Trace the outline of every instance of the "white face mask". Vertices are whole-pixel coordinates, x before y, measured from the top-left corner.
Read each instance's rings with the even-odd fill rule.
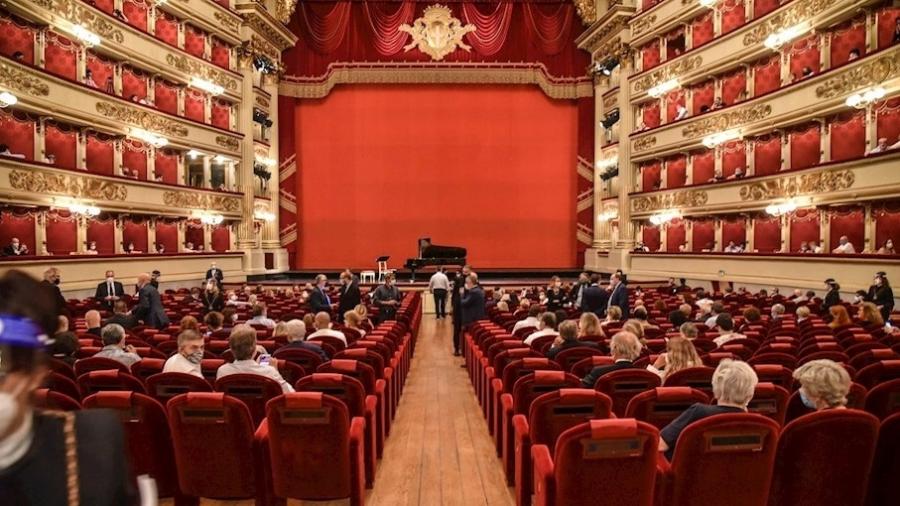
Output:
[[[237,301],[238,299],[237,295],[231,295],[230,298],[231,301]]]
[[[112,276],[106,278],[108,282],[112,283],[113,281],[114,283],[114,277]]]

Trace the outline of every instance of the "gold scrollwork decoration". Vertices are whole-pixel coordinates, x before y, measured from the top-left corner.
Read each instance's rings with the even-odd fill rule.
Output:
[[[702,66],[702,59],[699,55],[690,58],[680,59],[675,63],[651,72],[647,75],[637,80],[633,83],[633,90],[637,93],[641,93],[662,82],[679,77]]]
[[[218,11],[214,13],[214,17],[217,21],[221,23],[223,27],[229,30],[234,31],[239,30],[241,24],[240,20],[236,19],[233,17]]]
[[[655,146],[657,142],[657,138],[654,136],[647,137],[643,137],[635,141],[633,145],[633,150],[636,152],[640,152],[645,151]]]
[[[256,95],[255,99],[255,103],[260,106],[266,108],[267,108],[271,105],[270,104],[269,100],[264,97]]]
[[[586,26],[593,24],[597,19],[597,14],[595,0],[573,0],[577,13],[581,19],[583,24]]]
[[[107,102],[98,102],[96,105],[96,111],[106,117],[134,125],[146,130],[167,136],[184,137],[188,136],[188,130],[184,125],[157,114],[134,107],[115,104]]]
[[[767,117],[772,113],[772,106],[765,104],[756,104],[758,105],[749,106],[732,111],[719,114],[709,118],[705,118],[692,123],[683,129],[682,133],[684,137],[689,138],[706,135],[730,129],[739,126],[755,122]]]
[[[77,0],[55,0],[50,8],[56,14],[77,25],[81,25],[87,29],[106,39],[120,44],[124,43],[124,37],[123,32],[103,16],[94,12],[87,4]]]
[[[79,198],[86,198],[109,201],[126,201],[128,194],[126,186],[94,177],[50,173],[33,170],[12,170],[9,175],[10,185],[15,189],[36,194],[56,194]]]
[[[6,88],[22,93],[26,93],[36,96],[48,96],[50,90],[49,85],[37,78],[11,65],[4,63],[0,63],[0,84]]]
[[[652,15],[638,18],[638,20],[633,23],[631,27],[632,35],[636,37],[640,35],[647,30],[656,22],[657,18],[655,14]]]
[[[220,135],[215,138],[216,144],[231,151],[238,151],[240,146],[239,140],[233,137]]]
[[[227,212],[236,212],[241,210],[241,202],[240,198],[230,196],[218,195],[214,195],[196,192],[178,191],[168,191],[163,193],[163,203],[170,207],[212,210]]]
[[[166,62],[178,70],[197,77],[208,80],[221,86],[227,90],[234,91],[238,90],[238,84],[236,80],[228,77],[223,73],[215,70],[208,66],[187,58],[186,56],[176,56],[172,54],[167,54],[166,58]]]
[[[663,209],[682,208],[691,208],[703,206],[707,203],[708,199],[707,192],[702,190],[690,190],[684,191],[637,197],[632,200],[632,208],[634,212],[649,212]]]
[[[804,195],[834,192],[851,188],[855,182],[855,174],[850,170],[837,170],[833,171],[804,174],[760,181],[742,186],[739,191],[741,199],[747,201],[761,201],[780,198],[787,198]]]
[[[837,76],[827,80],[821,85],[816,88],[816,94],[818,98],[829,99],[848,94],[852,91],[868,86],[875,85],[897,77],[900,73],[900,50],[892,55],[880,57],[873,61],[856,66],[841,73]]]
[[[296,8],[298,0],[276,0],[276,18],[283,23],[288,23]]]
[[[744,46],[748,46],[762,42],[770,35],[784,29],[810,20],[832,6],[846,0],[799,0],[781,10],[768,18],[744,35],[743,42]]]
[[[626,28],[628,23],[628,16],[619,16],[609,20],[606,24],[601,27],[586,41],[578,46],[593,54],[597,53],[596,47],[603,42],[610,36]]]
[[[465,24],[454,16],[450,8],[440,4],[435,4],[425,8],[421,17],[416,19],[411,26],[404,23],[397,30],[410,34],[412,41],[403,47],[404,51],[408,51],[414,48],[430,56],[432,60],[439,61],[459,48],[469,52],[472,48],[463,42],[463,38],[467,33],[476,32],[476,27],[472,24]]]
[[[618,99],[618,94],[613,94],[603,99],[603,106],[604,110],[609,111],[617,107]]]

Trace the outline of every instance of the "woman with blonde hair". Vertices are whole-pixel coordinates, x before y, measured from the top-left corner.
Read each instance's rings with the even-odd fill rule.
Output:
[[[353,329],[360,333],[360,338],[365,336],[366,332],[360,325],[362,321],[362,318],[359,313],[354,310],[349,310],[344,313],[344,326],[347,328]]]
[[[846,369],[836,362],[825,359],[809,361],[795,370],[792,376],[802,385],[799,389],[801,400],[806,408],[818,410],[846,408],[848,394],[850,389],[851,379]]]
[[[278,338],[283,336],[286,337],[287,335],[287,322],[283,321],[279,321],[274,328],[272,336],[277,342]],[[284,340],[286,343],[287,339]]]
[[[648,366],[647,369],[659,375],[664,384],[667,377],[677,371],[693,367],[698,367],[704,365],[691,340],[679,337],[668,339],[665,353],[659,355],[654,364]]]
[[[368,328],[373,328],[372,323],[368,315],[368,310],[366,304],[359,304],[353,309],[360,317],[360,326]]]
[[[836,305],[830,307],[829,312],[832,317],[832,321],[828,324],[830,328],[834,329],[852,325],[852,322],[846,309],[843,305]]]
[[[607,322],[616,322],[621,320],[622,316],[622,310],[617,306],[610,306],[607,311],[607,315],[604,321]]]
[[[859,307],[857,317],[866,327],[883,327],[885,323],[880,311],[874,303],[870,302],[864,302]]]
[[[644,328],[641,324],[639,320],[630,319],[623,325],[622,330],[630,332],[637,336],[639,340],[643,343],[645,339],[644,332]]]
[[[600,320],[593,312],[586,312],[581,315],[578,324],[578,339],[582,339],[589,336],[606,336],[602,329]]]

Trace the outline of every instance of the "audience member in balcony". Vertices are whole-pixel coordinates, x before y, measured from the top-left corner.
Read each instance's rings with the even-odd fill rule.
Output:
[[[815,241],[810,241],[809,246],[811,250],[810,252],[816,254],[820,254],[824,253],[824,243],[821,241],[817,241],[813,240]]]
[[[108,358],[120,362],[129,368],[135,363],[141,360],[141,357],[135,353],[133,346],[124,344],[126,335],[124,328],[116,324],[109,324],[102,328],[101,336],[103,345],[102,350],[93,356],[97,357]]]
[[[285,381],[278,371],[277,366],[277,361],[267,355],[260,354],[257,345],[256,330],[248,325],[242,324],[234,327],[229,338],[229,347],[234,357],[234,362],[224,364],[217,370],[216,380],[234,374],[253,374],[269,378],[279,383],[284,393],[289,393],[294,391],[291,385]],[[263,356],[268,360],[267,364],[258,362]]]
[[[861,53],[860,49],[856,48],[851,48],[848,54],[848,61],[853,61],[860,58],[861,54]]]
[[[848,236],[841,236],[839,239],[839,245],[831,251],[834,254],[852,254],[856,253],[855,249],[853,245],[849,240]]]
[[[799,391],[801,400],[804,406],[815,411],[834,409],[845,409],[851,384],[851,379],[846,369],[836,362],[824,359],[808,361],[793,372],[793,376],[801,385]]]
[[[198,244],[196,247],[196,252],[202,253],[205,252],[205,245],[203,244]]]
[[[558,322],[556,316],[553,312],[547,311],[540,315],[540,319],[537,325],[537,330],[529,335],[523,340],[524,344],[529,345],[536,340],[541,337],[549,335],[554,336],[558,336],[557,327]]]
[[[898,254],[895,251],[892,239],[887,239],[882,247],[877,250],[877,254],[894,255]]]
[[[724,250],[724,252],[729,253],[741,253],[743,249],[739,246],[733,241],[729,241],[728,244]]]
[[[85,313],[84,319],[87,326],[86,332],[95,336],[100,337],[102,332],[101,317],[100,312],[96,310],[90,310]]]
[[[798,253],[811,253],[812,251],[807,241],[802,241],[799,248]]]
[[[106,320],[105,324],[117,324],[128,330],[130,330],[137,325],[134,317],[128,314],[128,310],[127,303],[123,300],[118,300],[114,302],[113,312],[113,316]]]
[[[734,324],[730,314],[726,313],[722,313],[717,316],[715,324],[719,334],[720,335],[713,340],[716,345],[720,347],[728,342],[733,340],[746,338],[746,336],[734,331]]]
[[[50,153],[45,153],[42,157],[42,163],[50,165],[55,165],[56,163],[56,158],[54,154]]]
[[[129,21],[128,19],[120,9],[113,9],[113,16],[125,23],[128,23]]]
[[[808,306],[800,306],[796,309],[795,313],[797,317],[796,320],[797,324],[801,324],[802,322],[807,321],[810,317],[811,312]]]
[[[9,245],[5,246],[3,250],[3,256],[21,256],[28,255],[28,248],[24,244],[20,243],[19,238],[13,237]]]
[[[726,180],[731,180],[740,179],[744,177],[745,173],[743,168],[741,167],[737,167],[734,173],[730,176],[726,177]]]
[[[712,378],[713,393],[716,400],[716,405],[696,403],[689,408],[660,432],[659,451],[664,452],[668,460],[672,459],[680,433],[693,422],[718,414],[746,412],[748,404],[753,397],[758,381],[757,375],[751,366],[744,362],[726,359],[720,362]]]
[[[614,364],[595,367],[581,380],[585,388],[594,388],[597,379],[608,373],[618,370],[634,368],[634,362],[640,355],[642,346],[637,336],[630,332],[622,331],[615,334],[610,341],[610,354],[614,360]]]
[[[252,306],[252,317],[248,322],[248,324],[255,325],[260,325],[270,329],[275,327],[276,322],[267,316],[267,308],[265,304],[261,303],[258,303]]]
[[[846,327],[852,325],[852,321],[849,316],[848,312],[843,305],[837,305],[830,307],[829,311],[832,321],[828,324],[830,328],[835,329]]]
[[[319,337],[332,337],[341,340],[345,345],[348,344],[346,337],[342,332],[332,329],[332,325],[330,313],[322,311],[315,314],[314,323],[315,331],[307,337],[307,341]]]
[[[638,242],[636,246],[633,251],[636,252],[640,252],[645,253],[650,252],[650,249],[642,242]]]
[[[888,139],[884,137],[880,137],[882,138],[878,138],[876,146],[869,151],[868,154],[869,155],[885,152],[890,149],[888,143]]]
[[[75,355],[81,346],[75,333],[66,331],[55,334],[52,340],[48,343],[47,353],[54,358],[59,360],[73,367],[77,358]]]
[[[204,378],[201,371],[201,362],[204,356],[204,339],[202,335],[192,330],[185,330],[180,332],[177,338],[178,351],[166,360],[163,370],[164,374],[173,372],[192,375],[200,378]]]
[[[895,29],[893,34],[892,43],[893,44],[895,44],[900,43],[900,17],[897,17],[895,21]]]
[[[894,308],[894,295],[888,279],[885,272],[881,271],[875,274],[874,285],[870,286],[869,300],[875,304],[881,312],[883,320],[886,322],[890,321],[890,315]]]
[[[681,104],[676,104],[676,113],[673,121],[678,121],[689,117],[689,112],[685,105]]]
[[[306,336],[307,328],[306,324],[302,320],[294,319],[285,323],[285,333],[288,343],[284,348],[291,349],[302,349],[310,351],[317,354],[324,362],[332,359],[323,348],[317,344],[312,342],[305,342],[304,337]]]
[[[92,72],[89,68],[85,72],[84,84],[90,87],[94,88],[98,88],[98,84],[94,81]]]
[[[712,105],[711,110],[716,110],[724,108],[725,106],[723,99],[720,97],[716,97]]]
[[[97,245],[95,241],[90,241],[89,243],[88,241],[87,249],[81,254],[90,255],[97,255],[100,253],[97,249]]]
[[[218,284],[213,280],[211,279],[206,282],[205,288],[201,295],[201,299],[203,303],[204,308],[207,312],[212,311],[220,311],[224,309],[224,298]]]
[[[105,85],[105,91],[110,94],[115,94],[114,81],[112,76],[111,76],[107,78]]]
[[[649,128],[643,121],[639,121],[636,126],[635,129],[636,132],[640,132],[648,130]]]
[[[12,55],[12,57],[15,61],[20,62],[24,62],[25,58],[24,52],[20,51],[15,51]]]
[[[169,323],[169,319],[166,315],[165,310],[162,304],[160,295],[156,287],[150,284],[150,275],[146,273],[140,273],[137,279],[138,296],[139,302],[130,313],[143,321],[146,325],[158,329],[165,328]]]
[[[26,155],[11,152],[8,145],[4,144],[0,144],[0,156],[11,158],[24,159]]]
[[[659,355],[653,364],[647,366],[647,370],[659,375],[664,385],[667,377],[677,371],[693,367],[698,367],[704,365],[692,341],[686,338],[676,337],[668,340],[666,344],[666,352]]]
[[[556,357],[558,353],[566,349],[578,347],[601,349],[597,342],[579,340],[577,324],[573,321],[566,321],[559,325],[559,336],[554,342],[550,349],[546,352],[546,357],[552,360]]]
[[[195,248],[193,243],[189,241],[187,242],[185,242],[185,252],[195,252]]]
[[[541,308],[538,304],[531,304],[528,309],[528,316],[515,324],[512,331],[514,333],[522,328],[533,327],[537,328],[540,322]]]

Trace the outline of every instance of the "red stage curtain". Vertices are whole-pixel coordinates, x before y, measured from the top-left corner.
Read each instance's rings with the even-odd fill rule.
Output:
[[[832,31],[831,46],[831,67],[837,67],[849,62],[849,54],[852,49],[857,49],[860,53],[860,57],[866,56],[866,19],[863,17],[858,19],[849,21],[844,23]]]
[[[154,87],[154,102],[158,110],[174,115],[177,114],[177,98],[178,88],[177,86],[162,79],[156,79]]]
[[[184,35],[184,50],[188,53],[202,59],[204,59],[206,39],[206,33],[201,29],[189,24],[185,24]]]
[[[865,111],[855,111],[830,118],[829,125],[831,136],[831,161],[840,161],[854,159],[864,156],[866,144]]]
[[[113,93],[112,81],[109,80],[113,78],[115,65],[114,61],[107,59],[91,51],[87,51],[86,63],[87,67],[92,73],[92,78],[99,90],[109,93]]]
[[[185,228],[185,243],[192,243],[195,250],[199,248],[199,246],[203,245],[205,250],[203,225],[188,222]]]
[[[722,97],[725,105],[732,105],[738,102],[746,99],[746,95],[742,100],[741,95],[745,93],[747,88],[746,73],[744,69],[739,69],[722,77]]]
[[[122,96],[128,100],[132,100],[132,96],[135,97],[134,101],[141,99],[145,99],[147,95],[148,77],[140,71],[124,65],[122,73]]]
[[[657,100],[645,104],[642,108],[642,116],[644,125],[648,128],[654,128],[660,126],[661,121],[660,108],[660,102]]]
[[[754,175],[758,176],[775,174],[781,170],[782,162],[782,139],[780,135],[772,134],[771,135],[759,137],[754,139]]]
[[[737,168],[740,168],[745,175],[747,166],[745,144],[743,140],[735,140],[722,145],[723,155],[722,168],[724,177],[728,177],[734,175]]]
[[[655,40],[641,48],[642,62],[642,70],[645,71],[653,68],[659,65],[661,60],[660,51],[660,46],[659,41]]]
[[[754,249],[760,253],[769,253],[781,251],[781,225],[780,218],[776,217],[758,217],[754,219]]]
[[[92,219],[87,223],[86,238],[87,242],[96,242],[98,254],[109,255],[115,254],[115,219],[104,215],[104,213],[96,218]]]
[[[642,240],[644,244],[651,252],[656,252],[660,250],[661,240],[660,228],[652,225],[644,225],[642,232]]]
[[[165,247],[165,251],[169,253],[174,253],[178,251],[178,237],[177,224],[173,222],[167,222],[163,220],[157,220],[155,228],[156,232],[156,246],[161,244]]]
[[[211,62],[226,69],[230,69],[230,48],[226,43],[215,37],[212,37]]]
[[[112,14],[114,9],[114,0],[92,0],[90,4],[108,14]]]
[[[86,137],[86,165],[89,172],[97,174],[110,175],[114,175],[114,162],[115,138],[107,135],[96,133],[89,133]]]
[[[778,8],[780,4],[780,0],[755,0],[753,8],[753,15],[754,19],[758,19],[768,13],[773,11]]]
[[[778,89],[781,85],[780,68],[780,54],[775,54],[769,58],[758,61],[753,67],[754,79],[754,96],[757,97]]]
[[[894,98],[883,102],[876,105],[877,129],[877,138],[887,138],[889,145],[895,143],[900,135],[900,98]]]
[[[35,224],[35,215],[32,211],[25,209],[13,209],[10,208],[0,211],[0,243],[4,246],[9,245],[13,237],[18,238],[21,244],[25,245],[28,249],[29,255],[36,255],[39,251],[36,247]]]
[[[128,20],[128,24],[146,33],[148,29],[148,19],[149,5],[146,0],[123,0],[123,12]]]
[[[845,207],[841,208],[833,208],[829,209],[830,223],[830,244],[829,249],[832,250],[837,247],[841,236],[847,236],[849,241],[854,246],[856,253],[861,253],[865,247],[865,213],[863,209],[858,207]]]
[[[179,20],[174,16],[160,9],[156,9],[157,15],[155,23],[155,37],[173,46],[177,46]]]
[[[76,218],[66,211],[48,212],[46,226],[46,248],[49,254],[54,255],[67,255],[77,250],[77,227]]]
[[[178,155],[175,151],[164,149],[158,149],[156,151],[154,171],[157,176],[162,176],[162,182],[173,184],[177,184],[177,175]]]
[[[659,161],[654,161],[650,162],[645,162],[640,165],[640,169],[642,180],[642,187],[643,191],[652,191],[660,188],[661,182],[661,165]]]
[[[694,184],[700,184],[708,182],[715,176],[715,152],[712,150],[699,150],[692,153],[692,179]]]
[[[810,210],[800,209],[795,212],[791,215],[789,220],[791,233],[790,238],[790,252],[799,252],[801,242],[818,241],[820,238],[820,224],[818,211],[814,209]]]
[[[698,47],[710,41],[714,38],[714,28],[713,15],[712,11],[710,11],[696,18],[691,22],[692,28],[692,44],[694,48]]]
[[[563,2],[554,5],[549,3],[545,4],[528,2],[524,2],[525,25],[531,35],[530,39],[535,43],[545,55],[555,55],[562,52],[571,39],[570,33],[575,15],[575,10],[571,3]],[[499,32],[500,30],[495,29],[496,21],[492,25],[492,31]],[[511,1],[509,10],[511,13]],[[510,15],[505,19],[511,19]]]
[[[231,108],[230,103],[213,98],[212,100],[211,113],[211,124],[217,127],[230,130],[231,129],[230,114]]]
[[[694,115],[701,114],[703,107],[711,108],[714,102],[714,80],[710,80],[693,87],[692,91],[693,111]]]
[[[746,220],[739,218],[732,221],[725,219],[722,220],[722,247],[727,246],[729,242],[734,242],[737,246],[747,241]]]
[[[400,2],[396,9],[391,10],[392,4],[385,2],[371,2],[367,1],[363,3],[366,10],[366,16],[373,34],[376,49],[381,55],[389,56],[399,52],[408,41],[409,35],[399,30],[400,26],[404,24],[412,25],[415,17],[415,2],[407,1]],[[463,4],[463,12],[466,16],[465,22],[478,25],[479,21],[489,22],[492,16],[483,16],[470,4]],[[467,35],[470,43],[476,40],[488,48],[493,41],[486,30],[481,30],[485,41],[472,34]],[[512,4],[505,5],[501,3],[497,3],[498,12]],[[500,45],[505,39],[505,31],[502,36],[496,35],[500,40]]]
[[[900,8],[894,7],[887,7],[878,11],[877,12],[878,48],[881,49],[886,48],[894,44],[893,40],[897,17],[900,17]]]
[[[719,5],[718,9],[720,10],[722,18],[721,25],[721,33],[726,34],[744,25],[746,21],[745,16],[744,0],[723,0]]]
[[[697,252],[702,252],[703,250],[716,251],[715,236],[715,221],[711,219],[707,220],[694,220],[692,223],[692,251]]]
[[[351,1],[339,1],[334,3],[300,2],[297,7],[299,13],[301,33],[307,45],[320,54],[332,53],[339,47],[346,35],[351,13]]]
[[[25,22],[13,17],[0,16],[0,54],[10,57],[17,52],[21,52],[25,63],[34,64],[34,52],[35,36],[36,30],[30,25]]]
[[[686,182],[686,158],[684,155],[680,155],[669,158],[666,161],[667,177],[667,188],[677,188],[685,186]]]
[[[140,142],[129,139],[123,140],[122,163],[123,168],[132,174],[137,170],[137,178],[143,180],[147,180],[147,172],[149,148]]]
[[[134,250],[146,253],[151,251],[148,247],[148,229],[146,219],[138,217],[132,217],[123,220],[123,246],[126,246],[130,243],[134,244]]]
[[[679,252],[679,246],[686,244],[686,226],[683,220],[675,219],[666,224],[666,252]]]
[[[70,40],[54,32],[47,31],[46,43],[44,51],[45,65],[45,70],[64,78],[72,80],[77,80],[77,66],[76,62],[79,49],[78,45]]]
[[[0,110],[0,143],[6,144],[12,153],[24,155],[26,160],[32,161],[35,160],[34,152],[35,132],[35,123],[33,119],[25,113],[17,111],[6,111]]]
[[[684,90],[677,90],[672,92],[671,92],[665,96],[665,100],[667,111],[667,123],[673,122],[677,112],[677,106],[679,105],[686,106],[686,98]]]
[[[74,127],[66,125],[47,122],[45,125],[45,151],[47,155],[51,154],[55,155],[55,166],[66,168],[77,168],[76,155],[77,133]]]
[[[873,214],[875,221],[875,250],[883,246],[888,239],[892,240],[896,246],[900,240],[900,202],[883,203],[878,207],[873,206]]]
[[[211,249],[216,252],[224,252],[228,251],[230,244],[230,231],[228,225],[220,225],[212,229],[211,243]]]
[[[802,72],[804,68],[810,68],[814,74],[820,73],[820,38],[818,34],[814,34],[794,42],[787,50],[790,58],[789,69],[792,76],[795,81],[802,78]]]
[[[205,122],[205,93],[190,88],[186,88],[184,96],[184,117],[200,122]]]
[[[805,126],[799,127],[790,133],[791,161],[790,169],[792,170],[808,168],[819,164],[821,156],[820,125],[817,123],[812,123]]]

